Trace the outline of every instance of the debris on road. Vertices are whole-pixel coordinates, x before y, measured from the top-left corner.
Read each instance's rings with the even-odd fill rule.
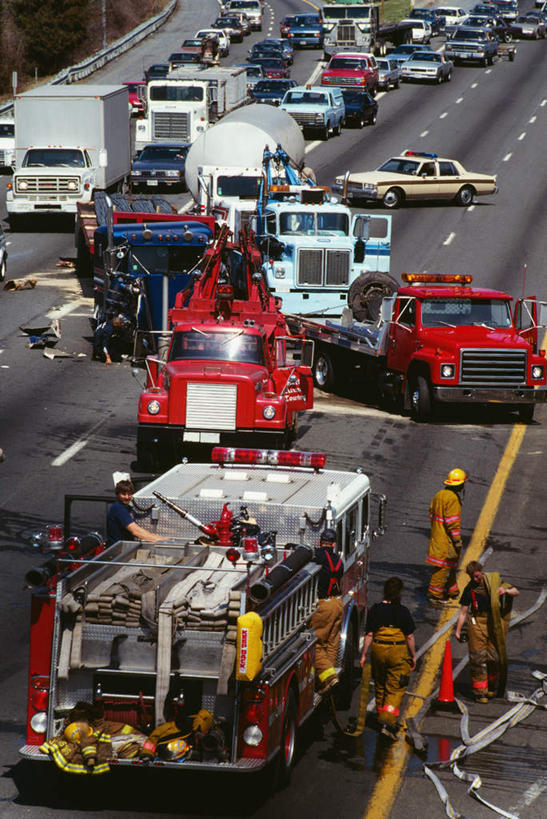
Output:
[[[4,290],[11,291],[17,291],[30,289],[34,289],[37,283],[37,279],[28,279],[24,280],[8,280],[4,285]]]

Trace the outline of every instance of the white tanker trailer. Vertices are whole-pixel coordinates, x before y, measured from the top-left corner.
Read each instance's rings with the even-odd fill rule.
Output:
[[[279,109],[269,105],[253,104],[228,114],[218,123],[198,137],[192,145],[186,158],[185,173],[187,187],[201,211],[223,216],[236,231],[245,223],[246,216],[255,210],[261,182],[263,178],[263,159],[265,148],[274,154],[279,145],[288,156],[292,167],[299,171],[303,170],[305,154],[305,145],[301,130],[292,117]],[[287,181],[283,164],[274,163],[273,174],[275,181],[282,183]]]

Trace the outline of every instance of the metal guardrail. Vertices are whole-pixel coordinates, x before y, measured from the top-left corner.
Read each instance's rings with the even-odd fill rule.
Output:
[[[83,79],[102,67],[144,39],[159,28],[169,19],[177,4],[177,0],[171,0],[164,10],[105,48],[78,64],[64,69],[60,72],[48,83],[43,85],[53,85],[68,84]],[[0,107],[0,116],[12,113],[14,105],[13,100]]]

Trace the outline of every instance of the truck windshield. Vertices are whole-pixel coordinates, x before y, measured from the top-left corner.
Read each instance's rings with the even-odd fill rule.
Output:
[[[324,6],[322,10],[324,20],[335,20],[348,18],[351,19],[369,19],[370,15],[370,7],[362,7],[356,6],[336,8]]]
[[[231,176],[219,176],[217,180],[217,193],[219,196],[232,197],[237,197],[243,199],[257,199],[260,187],[261,177]]]
[[[73,167],[82,168],[86,167],[84,156],[81,150],[74,149],[29,149],[26,154],[22,164],[23,167]]]
[[[287,93],[283,101],[283,104],[302,104],[323,105],[327,105],[328,103],[327,97],[323,94],[316,92],[291,91]]]
[[[203,101],[204,95],[203,87],[199,86],[185,85],[180,85],[168,84],[170,85],[150,86],[150,99],[153,101],[187,101],[196,102]]]
[[[136,246],[131,249],[130,260],[130,272],[137,276],[149,274],[173,274],[189,272],[200,260],[203,256],[204,250],[203,246],[197,247],[188,246],[184,247],[178,246]]]
[[[511,328],[512,320],[509,302],[501,299],[440,298],[422,301],[421,310],[422,327],[447,326],[483,326],[493,328]]]
[[[187,360],[206,360],[251,363],[264,365],[264,355],[260,337],[256,335],[248,335],[235,328],[233,333],[223,333],[203,331],[185,331],[174,333],[168,357],[168,361]]]
[[[0,123],[0,137],[14,137],[15,132],[14,128],[14,124],[8,123]]]
[[[365,59],[345,58],[341,57],[336,57],[331,60],[328,66],[329,70],[333,69],[342,70],[357,70],[364,71],[370,67]]]
[[[280,233],[283,235],[305,235],[309,236],[318,235],[337,235],[344,236],[348,235],[349,225],[348,215],[341,213],[288,212],[280,214]]]

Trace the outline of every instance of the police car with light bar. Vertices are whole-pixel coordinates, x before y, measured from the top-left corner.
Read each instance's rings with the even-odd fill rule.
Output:
[[[345,200],[373,200],[381,202],[385,208],[394,209],[399,207],[407,201],[432,200],[447,200],[463,206],[470,206],[476,196],[490,195],[497,192],[496,176],[466,170],[458,161],[440,157],[434,153],[406,150],[402,155],[389,158],[375,171],[347,173],[337,177],[331,190],[342,193]]]

